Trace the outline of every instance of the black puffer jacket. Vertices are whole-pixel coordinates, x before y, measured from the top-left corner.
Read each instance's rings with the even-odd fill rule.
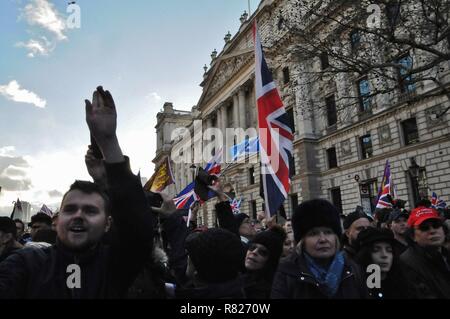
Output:
[[[281,260],[273,282],[271,297],[273,299],[329,299],[320,289],[319,284],[309,270],[303,255],[296,251]],[[368,298],[368,292],[366,287],[366,283],[359,268],[356,264],[345,257],[343,274],[340,285],[334,299],[355,299]]]
[[[442,247],[442,254],[437,251],[427,250],[415,244],[413,244],[400,256],[401,266],[405,276],[412,290],[410,295],[414,298],[424,299],[427,298],[450,298],[450,257],[449,252]]]
[[[81,255],[76,255],[66,250],[60,244],[44,249],[29,248],[20,250],[0,264],[0,298],[122,298],[151,253],[153,232],[151,212],[142,189],[140,180],[131,172],[128,159],[121,163],[105,164],[108,181],[108,192],[111,200],[112,214],[115,225],[111,245],[98,244],[96,248]],[[68,278],[73,272],[66,272],[69,264],[76,264],[80,266],[81,280],[81,288],[69,289],[67,284]]]

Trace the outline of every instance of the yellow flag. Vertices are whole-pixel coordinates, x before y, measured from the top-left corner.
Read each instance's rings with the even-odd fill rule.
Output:
[[[169,184],[174,184],[173,174],[171,169],[169,157],[166,157],[159,167],[155,172],[148,182],[144,185],[144,189],[148,191],[155,192],[160,192],[164,190],[166,186],[171,185]]]

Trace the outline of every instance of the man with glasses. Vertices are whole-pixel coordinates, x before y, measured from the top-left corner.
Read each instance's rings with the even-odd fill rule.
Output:
[[[422,298],[450,298],[450,258],[449,253],[444,247],[445,238],[447,230],[438,212],[434,209],[423,206],[420,206],[413,210],[407,222],[408,226],[408,238],[411,242],[410,246],[401,256],[401,260],[405,275],[411,287],[411,297]]]

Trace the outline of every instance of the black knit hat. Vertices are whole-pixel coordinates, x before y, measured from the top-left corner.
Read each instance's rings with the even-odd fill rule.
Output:
[[[31,217],[31,222],[29,223],[29,227],[32,227],[33,224],[38,222],[40,223],[44,223],[51,227],[52,223],[52,218],[44,213],[40,213],[40,212]]]
[[[17,229],[15,223],[11,218],[7,217],[0,217],[0,231],[4,232],[5,233],[11,233],[15,238],[17,231]]]
[[[240,226],[245,219],[250,218],[247,214],[243,213],[239,213],[235,215],[234,214],[234,218],[238,226],[239,228]]]
[[[339,237],[341,236],[342,232],[340,219],[338,211],[334,205],[327,201],[322,199],[314,199],[308,201],[302,202],[296,209],[292,217],[292,225],[295,241],[298,242],[305,236],[308,231],[315,227],[329,227]]]
[[[348,216],[344,219],[343,226],[345,230],[346,230],[351,227],[352,223],[361,218],[365,218],[372,222],[372,218],[370,216],[363,212],[357,210],[347,215]]]
[[[369,227],[359,232],[356,242],[356,246],[360,249],[367,247],[376,242],[385,242],[394,243],[395,240],[394,235],[391,230],[384,228],[379,228]]]
[[[273,266],[278,264],[278,262],[283,250],[283,245],[286,238],[286,234],[283,228],[279,225],[275,225],[267,230],[257,233],[251,242],[254,243],[260,244],[267,248],[269,252],[269,258],[266,264],[270,268],[274,268]]]
[[[188,236],[186,240],[186,249],[200,279],[210,283],[218,283],[228,281],[236,278],[242,264],[243,256],[243,252],[240,240],[238,236],[226,230],[218,228],[213,228],[200,233],[194,233]]]

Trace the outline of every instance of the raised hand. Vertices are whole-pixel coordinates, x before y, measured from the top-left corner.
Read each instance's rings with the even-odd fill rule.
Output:
[[[86,116],[86,121],[91,132],[104,156],[105,161],[113,163],[123,161],[123,155],[118,142],[116,134],[117,124],[117,115],[114,101],[109,91],[104,91],[100,85],[93,94],[92,104],[89,100],[85,100]]]
[[[157,213],[164,217],[168,217],[176,211],[176,207],[174,202],[172,198],[166,194],[164,193],[159,193],[163,199],[163,203],[161,207],[152,207],[152,210]]]
[[[105,92],[100,85],[93,94],[92,104],[89,100],[85,100],[86,106],[86,120],[90,130],[98,144],[104,141],[116,137],[117,119],[117,115],[114,101],[109,91]]]

